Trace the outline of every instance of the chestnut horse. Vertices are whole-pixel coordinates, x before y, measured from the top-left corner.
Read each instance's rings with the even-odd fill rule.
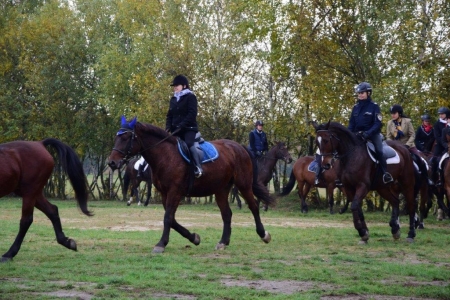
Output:
[[[388,164],[388,170],[394,178],[394,182],[390,184],[384,184],[378,167],[371,159],[367,151],[366,144],[354,134],[341,124],[333,122],[314,126],[316,130],[316,143],[323,158],[322,164],[324,168],[329,168],[332,164],[337,164],[337,175],[343,184],[343,189],[348,201],[351,201],[351,207],[354,225],[361,238],[360,244],[366,244],[369,238],[369,231],[365,221],[361,203],[370,190],[375,190],[392,205],[391,219],[389,223],[394,239],[400,239],[399,208],[399,192],[404,195],[409,216],[409,229],[407,241],[413,242],[416,234],[415,229],[415,213],[417,206],[415,200],[415,172],[411,156],[407,148],[395,141],[386,141],[397,153],[400,160],[395,164]]]
[[[298,187],[298,192],[301,202],[301,213],[308,213],[308,206],[306,202],[306,198],[312,186],[315,186],[315,173],[308,170],[310,163],[315,160],[315,156],[304,156],[297,160],[294,165],[288,182],[286,186],[284,186],[282,192],[278,195],[283,196],[288,195],[292,191],[297,181]],[[333,168],[329,170],[325,170],[322,174],[322,179],[316,187],[326,188],[327,198],[329,204],[330,214],[333,214],[334,200],[334,190],[336,187],[336,182],[337,177],[336,172]]]
[[[129,161],[125,169],[123,190],[123,199],[126,199],[130,184],[131,182],[131,190],[129,202],[128,200],[126,205],[130,206],[133,201],[133,196],[137,197],[136,198],[136,202],[141,206],[141,201],[139,197],[139,188],[142,181],[144,181],[147,185],[147,195],[145,203],[144,201],[144,206],[148,206],[149,202],[151,198],[152,182],[152,178],[151,167],[148,165],[145,170],[143,170],[141,175],[142,176],[138,177],[138,171],[134,167],[135,163],[140,159],[134,158]]]
[[[1,262],[10,261],[17,255],[26,234],[33,221],[33,212],[35,207],[44,213],[51,220],[56,236],[57,242],[69,249],[77,251],[77,246],[75,241],[66,237],[63,232],[57,206],[53,205],[44,197],[43,190],[54,168],[54,160],[52,156],[45,147],[52,146],[58,153],[60,163],[63,169],[68,175],[70,181],[74,189],[79,208],[85,214],[89,216],[92,215],[87,206],[88,191],[86,177],[84,173],[82,165],[74,151],[68,146],[58,140],[51,138],[40,141],[18,141],[0,144],[0,164],[1,168],[0,177],[0,197],[14,193],[22,198],[22,213],[18,235],[10,248],[1,258]]]
[[[292,158],[284,142],[276,142],[274,146],[271,147],[267,154],[257,159],[256,158],[258,169],[257,167],[258,179],[262,184],[266,186],[272,178],[274,168],[278,160],[282,160],[289,164],[292,162]],[[242,206],[237,187],[234,185],[231,192],[234,198],[236,198],[238,207],[241,208]],[[264,210],[268,211],[267,210],[267,206],[264,206]]]
[[[219,157],[212,162],[204,163],[203,168],[204,174],[199,178],[194,180],[190,189],[190,180],[193,180],[193,171],[182,157],[177,149],[177,138],[170,135],[162,129],[152,125],[140,123],[135,118],[129,122],[123,116],[121,127],[115,138],[114,147],[109,158],[109,165],[113,170],[121,167],[124,162],[137,154],[141,154],[151,167],[155,187],[161,194],[165,213],[163,222],[164,226],[162,237],[153,249],[153,253],[163,253],[169,241],[170,228],[172,228],[195,245],[200,245],[200,236],[190,231],[177,222],[175,215],[178,206],[183,196],[203,197],[215,194],[215,200],[220,210],[223,222],[223,229],[222,236],[215,249],[223,249],[230,243],[232,214],[228,200],[228,195],[233,184],[235,184],[246,201],[253,215],[256,226],[256,232],[265,243],[270,242],[271,236],[264,228],[260,218],[259,211],[254,195],[265,203],[272,205],[275,201],[264,186],[258,182],[254,172],[254,167],[247,149],[243,146],[231,140],[224,139],[211,142],[219,152]]]

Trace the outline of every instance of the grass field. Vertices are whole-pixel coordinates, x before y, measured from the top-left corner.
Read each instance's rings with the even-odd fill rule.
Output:
[[[240,299],[351,299],[450,299],[450,220],[438,221],[432,216],[426,220],[426,229],[418,232],[415,243],[406,243],[407,217],[402,215],[402,239],[393,242],[388,224],[390,213],[365,213],[371,236],[368,245],[358,245],[359,238],[353,225],[350,213],[329,215],[327,211],[312,210],[306,215],[299,213],[299,205],[292,198],[283,199],[279,206],[261,214],[263,223],[272,236],[272,243],[264,244],[256,234],[252,215],[247,208],[239,210],[233,206],[233,217],[231,243],[225,250],[215,252],[214,247],[220,238],[222,223],[217,205],[184,205],[179,207],[176,220],[201,236],[201,245],[195,246],[171,230],[171,238],[164,254],[151,254],[153,247],[161,237],[164,210],[160,204],[147,207],[127,206],[122,202],[90,202],[90,207],[96,215],[91,218],[84,216],[77,210],[75,201],[52,201],[59,209],[65,234],[78,242],[78,253],[57,245],[50,222],[42,213],[36,210],[34,221],[18,254],[12,262],[0,264],[0,299]],[[8,250],[18,232],[21,204],[20,199],[2,198],[0,202],[0,250],[2,254]]]

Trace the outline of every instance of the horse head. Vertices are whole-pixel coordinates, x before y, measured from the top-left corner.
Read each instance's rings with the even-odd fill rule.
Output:
[[[117,133],[115,138],[113,150],[110,155],[108,165],[114,170],[120,167],[134,156],[138,154],[141,148],[141,144],[138,142],[137,137],[135,133],[135,128],[137,123],[137,119],[136,117],[129,121],[126,120],[125,116],[121,116],[121,127]]]
[[[275,146],[276,148],[275,158],[284,160],[287,163],[291,163],[293,159],[292,158],[289,152],[287,147],[284,142],[276,142]]]
[[[322,156],[322,167],[327,170],[330,169],[333,163],[338,157],[339,148],[340,144],[340,138],[336,136],[336,135],[331,129],[330,131],[331,120],[324,124],[319,125],[315,122],[312,123],[316,131],[316,137],[315,141],[316,145],[319,150],[319,155]]]

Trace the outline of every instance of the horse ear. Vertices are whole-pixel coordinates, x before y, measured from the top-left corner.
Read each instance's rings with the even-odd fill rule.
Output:
[[[331,122],[331,118],[326,125],[325,129],[328,130]]]
[[[319,125],[317,122],[318,121],[310,121],[310,123],[315,129],[316,131]]]
[[[127,125],[126,117],[123,115],[121,117],[121,127],[125,127],[123,126]]]
[[[132,128],[134,128],[135,124],[136,126],[137,121],[137,117],[134,117],[130,122],[129,126]]]

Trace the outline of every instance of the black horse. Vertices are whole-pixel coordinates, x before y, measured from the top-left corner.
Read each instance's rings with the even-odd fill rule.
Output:
[[[135,168],[135,163],[140,159],[134,158],[129,161],[125,169],[123,191],[123,199],[126,200],[130,184],[131,182],[131,188],[130,199],[126,202],[129,207],[133,201],[133,196],[135,196],[137,204],[141,206],[141,201],[139,197],[139,188],[142,181],[146,182],[147,188],[147,196],[145,201],[144,206],[148,206],[151,199],[152,183],[152,177],[151,168],[148,164],[145,170],[144,169],[139,177],[138,172]]]

